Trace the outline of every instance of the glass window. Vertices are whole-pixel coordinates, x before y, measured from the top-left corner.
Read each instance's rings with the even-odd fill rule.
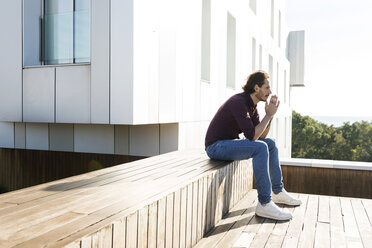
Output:
[[[227,15],[227,54],[226,58],[227,58],[226,62],[227,64],[226,71],[227,87],[235,89],[235,72],[236,46],[236,21],[234,17],[229,13]]]
[[[253,36],[252,41],[252,72],[256,71],[256,40]]]
[[[202,40],[201,47],[201,79],[205,81],[210,81],[210,56],[211,46],[210,48],[211,40],[211,1],[209,0],[203,0],[202,5],[202,32],[201,36]]]
[[[43,35],[42,44],[42,60],[43,64],[85,63],[90,62],[90,0],[44,0],[44,7],[42,19],[42,31]]]

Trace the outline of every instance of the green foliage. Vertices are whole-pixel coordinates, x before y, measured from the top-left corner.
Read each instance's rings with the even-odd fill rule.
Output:
[[[297,158],[329,159],[333,160],[360,161],[372,162],[372,122],[370,123],[366,121],[358,122],[351,124],[348,122],[340,127],[329,126],[319,122],[307,116],[302,116],[293,110],[292,117],[292,157]]]

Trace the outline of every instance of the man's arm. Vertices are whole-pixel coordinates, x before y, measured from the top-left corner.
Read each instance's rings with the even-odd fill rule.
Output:
[[[266,137],[270,130],[271,124],[273,118],[271,118],[266,128],[260,137],[261,138],[263,139],[266,138]]]
[[[266,136],[269,130],[271,121],[277,110],[279,106],[280,102],[279,100],[275,99],[274,101],[270,101],[270,105],[267,101],[265,105],[265,110],[266,114],[262,120],[255,128],[255,134],[252,140],[256,140],[261,137],[266,137]]]

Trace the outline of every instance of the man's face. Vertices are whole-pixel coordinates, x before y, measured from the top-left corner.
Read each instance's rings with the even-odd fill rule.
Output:
[[[259,88],[257,84],[255,87],[255,96],[261,101],[266,101],[271,93],[272,93],[271,90],[269,83],[269,82],[266,78],[264,81],[264,84],[260,87]]]

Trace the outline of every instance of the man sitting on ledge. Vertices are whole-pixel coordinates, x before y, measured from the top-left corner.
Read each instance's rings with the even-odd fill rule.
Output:
[[[283,185],[281,168],[279,163],[278,150],[276,146],[275,141],[266,137],[270,129],[271,120],[277,111],[280,103],[276,95],[271,96],[270,101],[267,100],[271,94],[270,84],[268,80],[269,76],[266,72],[258,71],[249,76],[246,83],[243,87],[244,92],[232,96],[220,107],[211,122],[206,133],[205,144],[207,154],[211,159],[224,160],[240,160],[253,158],[253,169],[258,195],[258,203],[256,209],[256,215],[277,220],[287,220],[292,218],[291,213],[283,211],[274,203],[281,203],[294,206],[300,205],[301,201],[290,196],[285,190]],[[260,101],[265,101],[265,115],[260,122],[256,104]],[[243,132],[246,139],[239,139],[239,134]]]

